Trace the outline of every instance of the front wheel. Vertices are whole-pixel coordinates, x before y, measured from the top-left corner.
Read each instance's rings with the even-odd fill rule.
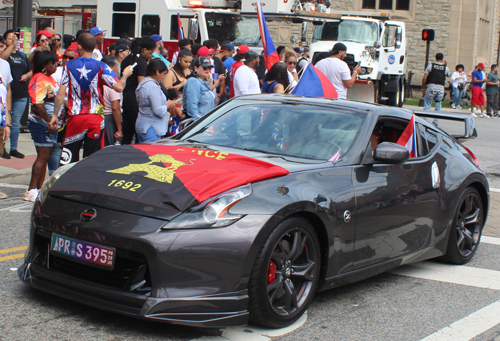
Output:
[[[457,211],[453,220],[449,237],[446,254],[439,259],[452,264],[464,264],[470,261],[476,252],[478,247],[484,223],[484,205],[478,192],[474,187],[470,187],[465,190],[460,199]]]
[[[251,321],[258,324],[273,328],[280,328],[290,325],[302,316],[313,298],[318,282],[320,270],[320,248],[318,239],[314,229],[308,221],[300,218],[289,218],[280,223],[272,232],[258,254],[250,277],[249,292],[250,299],[249,308]]]

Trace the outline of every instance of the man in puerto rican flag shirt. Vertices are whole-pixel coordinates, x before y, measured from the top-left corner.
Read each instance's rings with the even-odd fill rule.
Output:
[[[232,65],[229,73],[229,77],[230,93],[229,97],[232,98],[235,96],[234,87],[234,78],[235,74],[239,67],[243,66],[243,61],[245,53],[249,51],[249,47],[246,45],[240,45],[237,49],[237,53],[234,57],[235,61]]]
[[[67,87],[69,89],[67,105],[69,109],[65,137],[63,141],[63,150],[61,158],[61,165],[79,161],[79,152],[83,142],[84,144],[83,158],[88,156],[104,147],[104,119],[101,113],[103,109],[103,86],[108,86],[118,92],[122,92],[125,86],[126,79],[133,73],[133,69],[130,65],[122,71],[122,77],[119,81],[116,75],[107,64],[92,58],[92,53],[96,45],[96,38],[89,33],[83,33],[78,37],[77,44],[80,58],[67,61],[61,80],[61,85],[56,97],[54,109],[58,112],[63,104]]]

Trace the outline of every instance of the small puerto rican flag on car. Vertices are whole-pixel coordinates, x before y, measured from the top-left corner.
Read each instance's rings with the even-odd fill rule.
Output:
[[[418,155],[417,152],[417,147],[415,131],[415,115],[412,115],[412,117],[409,123],[400,137],[397,142],[397,144],[404,146],[408,149],[409,153],[409,157],[415,157]]]

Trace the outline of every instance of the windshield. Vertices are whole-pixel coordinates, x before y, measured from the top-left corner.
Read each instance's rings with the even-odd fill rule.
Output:
[[[375,22],[371,22],[354,20],[344,20],[339,22],[326,22],[319,26],[316,26],[313,35],[313,41],[330,41],[353,42],[369,45],[373,45],[378,39],[378,26]]]
[[[206,18],[208,33],[210,39],[216,39],[221,43],[225,41],[231,41],[233,44],[238,45],[245,44],[249,46],[262,46],[259,28],[257,19],[247,19],[238,15],[215,13],[205,13]]]
[[[337,160],[343,156],[351,146],[365,116],[363,113],[354,113],[339,109],[309,105],[275,103],[277,104],[260,104],[249,103],[235,107],[225,106],[211,114],[185,134],[180,139],[210,144],[286,156],[328,161]]]

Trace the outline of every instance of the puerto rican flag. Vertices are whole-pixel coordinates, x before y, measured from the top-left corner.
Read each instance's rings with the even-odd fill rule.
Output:
[[[415,115],[412,115],[412,117],[409,123],[400,137],[397,142],[397,144],[404,146],[408,149],[409,153],[409,157],[415,157],[418,155],[417,152],[417,148],[415,128]]]
[[[333,85],[325,75],[311,63],[306,66],[306,67],[297,85],[290,93],[296,95],[307,97],[316,98],[338,98],[338,95]]]
[[[280,61],[279,56],[276,50],[272,39],[269,32],[262,9],[261,5],[259,0],[258,0],[256,5],[257,9],[257,14],[260,32],[263,45],[266,68],[269,71],[272,66]]]
[[[184,39],[182,26],[181,19],[179,11],[177,11],[178,28],[178,39],[179,41],[183,39]]]

